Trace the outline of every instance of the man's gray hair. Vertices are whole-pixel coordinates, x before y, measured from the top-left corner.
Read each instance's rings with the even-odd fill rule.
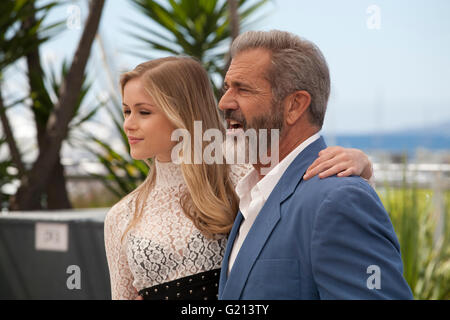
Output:
[[[321,128],[323,123],[330,91],[330,81],[329,70],[325,58],[317,46],[311,42],[291,33],[277,30],[270,31],[249,31],[242,34],[235,39],[231,48],[231,54],[232,58],[241,52],[251,49],[263,48],[271,51],[271,64],[266,76],[271,85],[274,98],[276,102],[280,102],[291,93],[300,90],[306,90],[311,96],[311,104],[309,108],[311,123]]]

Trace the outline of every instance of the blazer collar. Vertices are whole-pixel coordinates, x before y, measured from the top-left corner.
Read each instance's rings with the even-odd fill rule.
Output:
[[[327,147],[323,137],[321,136],[320,138],[312,143],[303,150],[295,159],[287,169],[277,185],[277,192],[281,192],[280,203],[289,197],[294,191],[296,187],[301,181],[305,173],[308,168],[317,157],[319,152]]]
[[[220,291],[219,295],[221,299],[228,300],[239,299],[243,290],[249,274],[255,262],[271,233],[280,219],[280,204],[294,192],[296,186],[300,183],[306,170],[318,155],[319,151],[327,147],[322,136],[298,155],[285,172],[259,213],[246,238],[238,254],[228,277],[227,275],[229,258],[233,244],[242,221],[242,215],[240,212],[235,222],[230,235],[222,266],[220,281]]]
[[[222,288],[220,297],[224,300],[232,300],[239,299],[247,279],[250,271],[270,234],[280,218],[280,207],[278,197],[275,195],[270,197],[261,210],[255,220],[241,247],[228,277],[226,275],[228,268],[230,254],[239,228],[242,220],[242,215],[240,215],[240,219],[235,221],[236,231],[230,236],[221,271],[221,279]]]

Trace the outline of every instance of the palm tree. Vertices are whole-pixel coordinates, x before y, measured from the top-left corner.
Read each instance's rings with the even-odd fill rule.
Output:
[[[25,167],[21,159],[20,152],[12,132],[11,126],[6,115],[7,106],[5,106],[1,88],[1,84],[5,69],[49,39],[48,35],[39,38],[36,36],[38,32],[43,33],[54,28],[55,24],[46,28],[42,28],[41,25],[51,8],[55,6],[57,2],[52,2],[38,8],[31,7],[27,1],[4,0],[0,2],[0,118],[4,132],[5,140],[10,150],[12,162],[17,168],[22,176],[25,172]],[[39,13],[42,17],[38,20],[34,19],[29,21],[29,19]],[[28,28],[21,28],[21,24],[28,20]]]
[[[232,40],[236,39],[239,34],[239,24],[240,26],[239,20],[238,5],[237,0],[227,0],[230,20],[230,26],[231,36]]]
[[[52,110],[59,99],[62,82],[60,79],[65,79],[68,73],[69,65],[65,60],[60,71],[51,70],[48,75],[44,75],[44,82],[47,84],[42,88],[40,96],[45,97],[43,102],[36,100],[44,111],[40,118],[35,117],[37,127],[45,128]],[[47,209],[66,209],[72,207],[66,186],[66,179],[64,173],[64,168],[61,162],[59,153],[46,188],[46,205]],[[81,129],[81,125],[91,119],[104,104],[99,102],[97,105],[90,103],[90,108],[86,111],[80,109],[90,89],[92,84],[86,80],[86,75],[83,75],[83,79],[82,86],[80,90],[78,100],[75,106],[74,116],[69,124],[67,137],[65,140],[73,147],[73,139],[71,133],[76,129]],[[41,144],[38,150],[45,150],[46,146]],[[50,99],[51,96],[56,97],[56,101]],[[45,132],[40,138],[42,140],[45,136]],[[38,134],[38,140],[39,142],[39,132]],[[39,96],[37,93],[35,96]]]
[[[30,90],[30,99],[32,102],[31,109],[34,115],[37,134],[38,149],[43,151],[46,147],[45,143],[46,127],[49,116],[54,106],[49,93],[45,84],[45,75],[41,63],[39,45],[25,55],[28,71],[28,79]],[[64,174],[64,170],[58,154],[58,158],[54,165],[51,177],[46,189],[46,200],[48,209],[60,209],[71,208],[71,206],[66,187],[66,182]],[[35,23],[36,18],[35,15],[30,15],[23,23],[23,29],[26,30],[32,27]],[[29,1],[28,5],[30,9],[34,9],[35,1]],[[31,36],[37,41],[41,35],[35,34]]]
[[[230,20],[231,40],[232,41],[237,38],[240,32],[240,28],[239,17],[237,0],[227,0]],[[224,69],[224,71],[228,70],[229,67],[231,63],[231,56],[229,51],[225,56],[226,65]]]
[[[67,136],[69,125],[74,116],[77,106],[79,105],[80,91],[82,87],[85,67],[90,54],[91,46],[98,28],[99,23],[104,4],[104,0],[94,0],[90,2],[89,15],[78,46],[70,67],[63,81],[60,89],[58,102],[54,106],[50,114],[46,123],[45,134],[41,143],[46,148],[38,151],[40,151],[37,159],[34,163],[31,169],[21,180],[21,185],[12,201],[11,209],[22,210],[33,210],[41,208],[41,196],[45,191],[51,178],[52,172],[57,162],[62,143]]]
[[[8,145],[10,152],[11,160],[1,161],[0,166],[2,169],[2,185],[5,181],[10,182],[15,178],[24,176],[26,172],[25,164],[23,163],[21,153],[18,147],[8,118],[6,114],[7,109],[23,101],[23,97],[7,106],[5,105],[1,87],[4,71],[18,60],[33,51],[50,38],[50,31],[54,31],[57,24],[54,24],[47,27],[42,27],[42,22],[47,16],[51,8],[55,7],[57,2],[51,2],[36,8],[33,2],[25,1],[6,0],[0,2],[0,120],[2,125],[4,138],[1,142]],[[18,170],[18,175],[10,174],[7,168],[13,166]],[[34,18],[37,14],[41,15],[39,19]],[[36,37],[39,32],[42,37]],[[3,195],[3,200],[7,196]],[[25,28],[22,26],[26,24]]]

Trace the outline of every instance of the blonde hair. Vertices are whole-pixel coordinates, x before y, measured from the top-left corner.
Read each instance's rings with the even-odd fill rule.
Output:
[[[127,82],[132,79],[139,78],[143,81],[144,87],[147,92],[176,128],[185,129],[194,137],[194,121],[202,121],[203,130],[215,128],[225,132],[217,107],[210,81],[206,72],[199,62],[190,57],[167,57],[146,62],[139,65],[133,70],[122,74],[120,81],[122,96]],[[227,234],[231,230],[238,208],[238,202],[233,185],[229,177],[229,166],[225,164],[208,164],[204,163],[198,164],[181,164],[181,168],[188,192],[181,197],[180,203],[185,214],[206,237],[211,238],[218,234]],[[145,201],[154,185],[156,174],[154,166],[147,160],[143,160],[150,168],[148,175],[142,184],[128,195],[136,195],[134,214],[122,236],[122,241],[129,230],[134,227],[142,216]],[[190,153],[194,154],[194,143]],[[206,145],[203,141],[202,153]]]

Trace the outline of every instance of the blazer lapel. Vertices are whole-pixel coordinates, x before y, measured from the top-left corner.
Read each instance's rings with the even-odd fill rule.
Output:
[[[224,256],[222,263],[219,284],[219,299],[221,299],[222,294],[226,285],[228,276],[228,269],[229,259],[237,233],[238,233],[243,217],[242,213],[238,210],[238,214],[235,220],[231,231],[229,236]]]
[[[250,271],[270,234],[280,218],[280,207],[279,198],[276,193],[273,193],[274,196],[271,195],[261,210],[242,245],[231,270],[222,292],[221,299],[230,300],[239,299]],[[226,264],[228,269],[228,252]],[[232,247],[231,241],[227,247]]]
[[[306,147],[294,160],[286,170],[275,188],[277,191],[281,193],[280,198],[280,203],[287,199],[295,190],[298,184],[303,180],[303,176],[308,168],[314,161],[318,156],[319,152],[327,147],[324,140],[322,136],[321,137]]]
[[[281,217],[280,209],[281,203],[291,195],[294,191],[296,186],[300,183],[307,168],[314,161],[320,150],[327,148],[322,136],[299,154],[287,169],[274,189],[255,220],[238,254],[228,277],[227,276],[229,257],[236,236],[243,218],[240,212],[230,234],[224,259],[221,272],[219,292],[219,297],[224,300],[228,300],[239,299],[247,280],[249,274],[252,268],[271,233]]]

